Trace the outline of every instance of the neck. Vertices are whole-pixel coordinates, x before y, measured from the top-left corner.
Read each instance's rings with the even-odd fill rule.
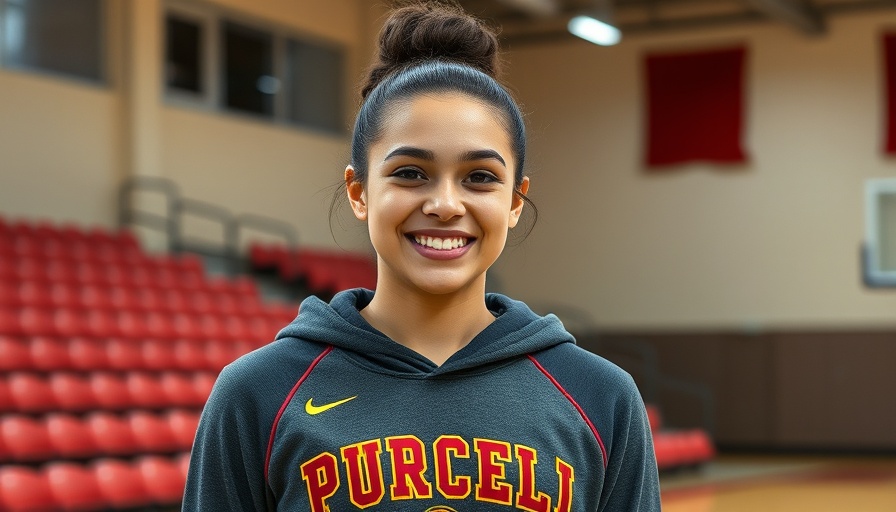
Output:
[[[361,311],[361,315],[374,327],[395,341],[426,357],[436,364],[441,365],[456,352],[468,344],[473,338],[493,321],[494,317],[485,305],[485,282],[484,275],[479,281],[455,293],[434,295],[423,292],[416,287],[404,286],[388,280],[378,281],[375,295],[369,304]]]

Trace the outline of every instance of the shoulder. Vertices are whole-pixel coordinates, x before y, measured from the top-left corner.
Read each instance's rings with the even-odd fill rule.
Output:
[[[621,398],[630,398],[638,395],[638,390],[630,374],[613,363],[602,357],[586,350],[572,343],[564,343],[534,354],[533,357],[544,371],[548,372],[557,380],[575,390],[589,394],[596,393],[605,397],[614,396]]]
[[[209,406],[240,406],[244,407],[254,405],[256,409],[276,411],[292,388],[317,359],[329,349],[326,345],[293,338],[283,338],[242,356],[226,366],[218,376],[208,403]]]
[[[645,420],[644,405],[638,389],[630,374],[611,362],[571,343],[565,343],[531,355],[533,360],[542,372],[578,407],[595,429],[595,434],[606,453],[612,455],[617,442],[625,446],[630,435],[641,437],[647,434],[631,429]]]

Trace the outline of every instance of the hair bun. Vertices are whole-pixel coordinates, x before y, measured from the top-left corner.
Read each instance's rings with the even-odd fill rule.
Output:
[[[421,3],[400,8],[392,12],[380,32],[378,60],[371,69],[362,91],[363,99],[387,76],[397,70],[426,60],[446,60],[461,63],[479,70],[496,79],[499,72],[498,41],[495,32],[477,19],[463,12],[460,8],[441,4]]]

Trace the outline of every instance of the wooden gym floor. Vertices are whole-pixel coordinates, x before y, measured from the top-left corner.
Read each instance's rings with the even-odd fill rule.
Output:
[[[896,457],[882,458],[812,457],[724,456],[700,469],[661,475],[663,512],[896,512]]]

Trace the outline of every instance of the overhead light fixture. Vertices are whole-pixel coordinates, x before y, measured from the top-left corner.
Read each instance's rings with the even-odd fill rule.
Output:
[[[569,32],[581,38],[598,45],[611,46],[621,42],[621,31],[613,25],[613,0],[592,0],[596,3],[592,9],[571,19],[568,24]]]
[[[570,33],[595,44],[603,46],[611,46],[620,42],[621,38],[621,33],[619,29],[610,24],[588,15],[580,15],[571,19],[568,24],[568,29]]]

